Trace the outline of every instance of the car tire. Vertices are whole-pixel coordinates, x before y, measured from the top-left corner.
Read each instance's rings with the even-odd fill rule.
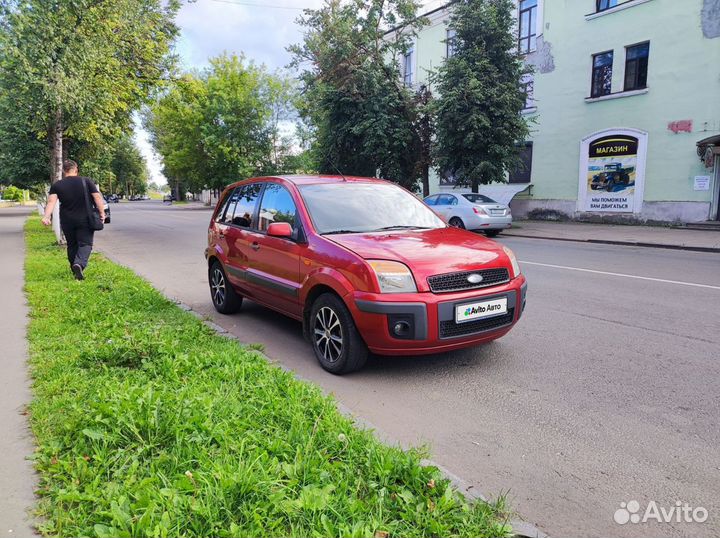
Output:
[[[220,262],[214,261],[210,268],[208,275],[211,295],[211,299],[216,310],[220,313],[228,315],[235,313],[239,310],[242,304],[242,297],[235,290],[233,286],[228,279],[226,274]]]
[[[332,293],[324,293],[316,299],[311,308],[309,322],[309,330],[314,353],[323,369],[333,374],[340,375],[361,369],[367,361],[368,350],[354,323],[352,316],[342,300]]]
[[[484,232],[486,236],[490,238],[498,236],[500,234],[501,230],[485,230]]]
[[[454,217],[449,220],[448,224],[451,226],[462,229],[466,229],[463,220],[458,217]]]

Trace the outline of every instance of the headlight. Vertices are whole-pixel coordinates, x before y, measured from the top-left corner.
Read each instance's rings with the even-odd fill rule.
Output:
[[[510,259],[513,271],[513,278],[518,277],[521,273],[521,271],[517,260],[512,250],[505,246],[504,245],[503,249],[506,254]]]
[[[411,272],[408,267],[399,262],[382,260],[368,260],[368,264],[372,267],[376,275],[380,289],[382,293],[409,293],[418,292]]]

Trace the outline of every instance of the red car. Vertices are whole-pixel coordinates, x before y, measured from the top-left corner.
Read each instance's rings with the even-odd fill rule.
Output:
[[[382,355],[416,355],[443,352],[480,344],[502,337],[518,322],[525,305],[526,281],[511,250],[472,232],[450,227],[415,196],[393,183],[371,178],[327,176],[285,176],[248,179],[229,186],[222,195],[210,221],[206,254],[211,295],[215,309],[224,314],[236,313],[245,297],[302,322],[305,337],[309,340],[322,367],[337,375],[362,368],[370,351]]]

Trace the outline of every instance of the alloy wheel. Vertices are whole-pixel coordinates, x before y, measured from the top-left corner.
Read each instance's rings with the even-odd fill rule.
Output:
[[[212,275],[211,282],[211,291],[213,299],[216,305],[221,305],[224,303],[226,294],[226,287],[225,278],[222,272],[219,268],[215,268]]]
[[[343,336],[341,323],[335,311],[328,307],[322,307],[316,314],[314,326],[314,337],[315,343],[323,357],[327,362],[334,363],[339,359],[343,350]]]

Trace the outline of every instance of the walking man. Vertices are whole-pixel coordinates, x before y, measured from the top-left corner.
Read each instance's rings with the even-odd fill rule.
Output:
[[[53,184],[50,189],[48,201],[42,223],[47,226],[51,225],[51,217],[56,203],[60,200],[60,224],[67,243],[67,254],[71,269],[76,279],[84,280],[84,270],[87,266],[92,249],[94,232],[90,225],[88,210],[85,194],[84,182],[93,201],[99,212],[101,220],[105,220],[104,202],[102,196],[94,182],[90,179],[79,175],[77,163],[71,160],[64,160],[63,165],[63,179]]]

